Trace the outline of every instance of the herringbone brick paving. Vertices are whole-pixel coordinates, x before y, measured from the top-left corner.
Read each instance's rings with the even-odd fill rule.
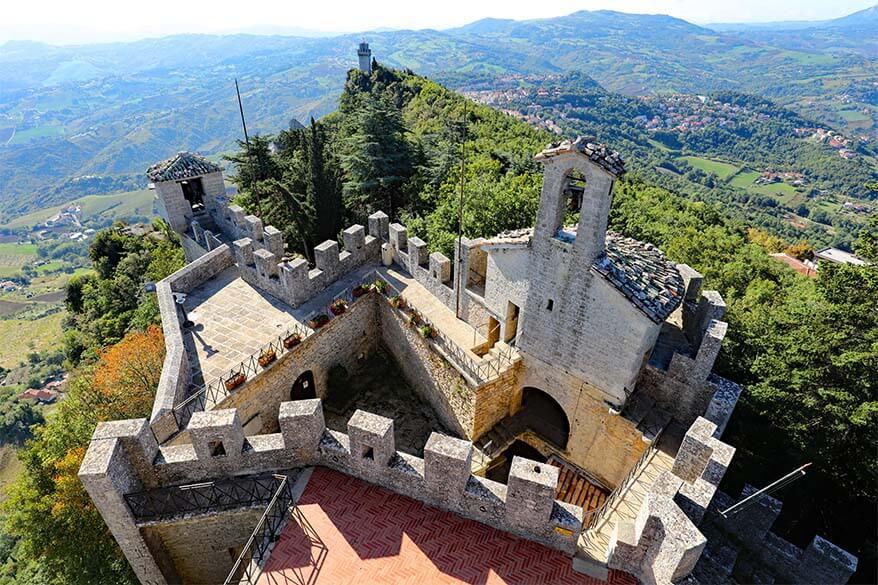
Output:
[[[598,585],[604,582],[572,571],[571,559],[561,553],[486,526],[437,509],[351,477],[322,468],[316,468],[298,504],[300,511],[319,540],[309,539],[298,523],[290,520],[273,552],[259,583],[267,585],[320,584],[410,584],[457,583],[541,585]],[[609,582],[614,585],[636,585],[634,578],[626,573],[611,570]]]

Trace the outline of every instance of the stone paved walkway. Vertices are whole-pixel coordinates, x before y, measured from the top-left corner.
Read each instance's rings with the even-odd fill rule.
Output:
[[[185,307],[196,326],[183,334],[189,357],[193,385],[200,385],[206,381],[211,382],[228,374],[230,370],[255,353],[264,345],[282,335],[297,322],[292,311],[287,305],[247,284],[237,276],[237,269],[233,267],[224,271],[188,295]]]
[[[415,281],[413,277],[393,266],[389,268],[381,267],[378,271],[396,290],[401,291],[403,297],[427,319],[460,347],[466,351],[471,359],[478,361],[481,357],[472,352],[472,348],[485,343],[486,339],[481,335],[469,324],[455,316],[454,311],[450,309],[429,292],[424,286]]]
[[[370,484],[324,468],[316,468],[298,504],[301,522],[288,522],[258,582],[262,585],[290,585],[304,583],[315,585],[409,584],[414,585],[463,583],[537,585],[597,585],[604,582],[573,571],[571,559],[561,553],[476,522],[437,509]],[[615,585],[635,585],[635,579],[626,573],[610,570],[609,583]]]

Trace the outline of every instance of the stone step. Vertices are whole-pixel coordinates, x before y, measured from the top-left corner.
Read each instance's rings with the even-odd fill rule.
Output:
[[[596,560],[589,555],[578,550],[576,554],[573,558],[572,567],[574,571],[588,575],[603,582],[609,581],[609,570],[606,564]]]

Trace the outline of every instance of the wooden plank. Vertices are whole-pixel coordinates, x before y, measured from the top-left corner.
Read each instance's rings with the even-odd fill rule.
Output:
[[[572,493],[571,502],[575,503],[578,499],[583,486],[581,482],[577,481],[575,487],[575,488]]]

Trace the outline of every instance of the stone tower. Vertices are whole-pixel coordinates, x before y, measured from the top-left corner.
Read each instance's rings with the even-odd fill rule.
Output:
[[[372,68],[371,51],[367,42],[364,41],[359,44],[358,52],[357,52],[359,60],[359,69],[364,73],[368,75],[372,73]]]
[[[176,232],[185,233],[194,219],[208,223],[207,216],[216,214],[219,203],[225,196],[225,187],[221,167],[199,155],[188,152],[180,152],[175,156],[151,166],[147,171],[148,179],[154,184],[159,214]]]

